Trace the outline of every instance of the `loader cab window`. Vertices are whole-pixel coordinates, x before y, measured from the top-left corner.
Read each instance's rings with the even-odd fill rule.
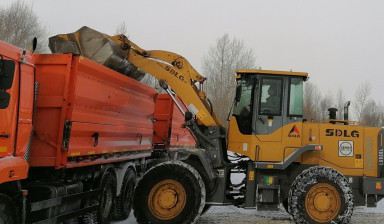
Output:
[[[236,118],[240,132],[243,134],[252,134],[252,122],[253,94],[255,86],[255,76],[251,75],[246,75],[241,78],[243,79],[238,80],[238,84],[236,94],[235,106],[234,107],[233,114]]]
[[[289,116],[293,116],[302,117],[303,113],[303,78],[301,77],[292,77],[291,79],[290,77],[289,104]]]
[[[262,78],[261,81],[260,96],[259,103],[260,101],[259,110],[259,114],[262,115],[274,115],[278,116],[281,115],[282,101],[282,79],[278,78]]]

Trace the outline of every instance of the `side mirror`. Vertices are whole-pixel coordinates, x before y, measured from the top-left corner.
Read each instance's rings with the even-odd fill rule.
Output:
[[[242,91],[242,85],[238,85],[236,89],[236,93],[235,100],[236,102],[240,102]]]
[[[32,52],[34,52],[36,50],[37,46],[37,38],[35,37],[33,38],[32,47]]]
[[[0,91],[0,109],[6,109],[9,105],[10,99],[10,95],[9,93]]]
[[[0,59],[0,90],[6,90],[11,88],[13,82],[15,70],[15,62],[10,60]]]

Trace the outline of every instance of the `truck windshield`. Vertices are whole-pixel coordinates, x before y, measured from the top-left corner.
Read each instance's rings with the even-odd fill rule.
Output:
[[[255,77],[257,76],[248,75],[241,78],[243,79],[238,80],[238,86],[241,86],[241,95],[238,102],[236,102],[234,109],[233,114],[236,118],[240,132],[244,134],[252,134],[252,121],[253,109],[252,111],[253,105],[255,82]]]

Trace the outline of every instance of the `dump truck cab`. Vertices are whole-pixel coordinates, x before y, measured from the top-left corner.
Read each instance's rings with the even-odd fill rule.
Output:
[[[0,122],[0,166],[1,174],[0,183],[9,182],[19,180],[26,178],[28,170],[28,165],[26,161],[28,156],[29,144],[32,128],[32,119],[34,88],[34,70],[32,54],[29,52],[0,41],[0,115],[2,122]]]

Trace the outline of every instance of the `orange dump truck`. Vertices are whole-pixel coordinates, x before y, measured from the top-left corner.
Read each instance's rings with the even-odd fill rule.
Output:
[[[0,41],[0,223],[76,223],[80,221],[86,223],[109,223],[112,219],[123,220],[130,214],[133,192],[137,178],[146,168],[148,164],[164,158],[164,152],[182,147],[195,147],[196,143],[189,131],[182,127],[183,117],[169,96],[159,94],[152,88],[83,57],[70,54],[34,54]]]

